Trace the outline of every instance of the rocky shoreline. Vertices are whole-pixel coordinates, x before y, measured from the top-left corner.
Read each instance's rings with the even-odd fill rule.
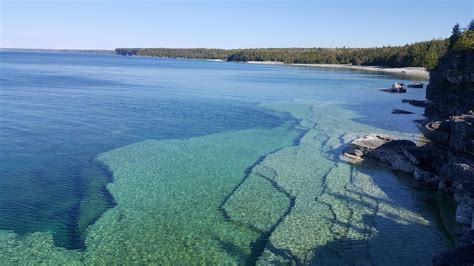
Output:
[[[427,101],[402,100],[406,103],[425,108],[425,115],[428,119],[422,122],[421,131],[429,142],[420,146],[410,140],[395,139],[389,136],[378,134],[371,134],[354,140],[348,144],[343,153],[343,159],[354,163],[358,163],[368,159],[382,162],[388,165],[392,170],[413,175],[417,181],[437,187],[441,191],[449,193],[456,204],[455,220],[462,228],[463,233],[454,250],[448,253],[439,255],[433,259],[433,265],[474,265],[474,111],[474,47],[468,47],[461,49],[455,44],[453,49],[446,54],[439,62],[438,66],[430,72],[430,82],[427,88],[426,95]],[[466,32],[463,38],[473,39],[473,32]]]
[[[349,143],[344,151],[343,158],[348,161],[358,163],[367,159],[376,160],[387,164],[392,170],[413,175],[416,180],[430,185],[437,186],[439,191],[450,193],[457,205],[455,216],[456,222],[461,226],[464,233],[461,240],[457,245],[457,249],[452,253],[437,257],[433,260],[436,265],[470,265],[474,260],[474,141],[474,115],[461,115],[452,117],[446,120],[427,123],[423,128],[423,133],[431,142],[420,146],[410,140],[396,139],[380,134],[372,134],[356,139]],[[454,257],[453,253],[462,254]]]

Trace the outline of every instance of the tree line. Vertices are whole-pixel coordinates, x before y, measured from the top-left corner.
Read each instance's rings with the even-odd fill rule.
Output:
[[[449,37],[448,52],[458,52],[467,51],[474,52],[474,20],[471,20],[470,24],[463,30],[458,23],[453,27],[451,36]]]
[[[295,48],[273,49],[248,49],[236,51],[228,56],[225,60],[232,61],[277,61],[286,63],[307,64],[342,64],[365,65],[376,65],[392,67],[422,67],[431,68],[435,66],[439,58],[446,52],[447,46],[447,41],[443,40],[432,40],[434,41],[421,42],[403,46],[393,46],[374,48]]]
[[[158,57],[175,58],[198,59],[220,59],[225,60],[231,54],[233,50],[218,49],[198,48],[118,48],[114,50],[118,55],[133,56],[147,56]]]
[[[218,59],[226,61],[236,61],[240,62],[255,61],[269,61],[282,62],[290,64],[342,64],[365,65],[374,65],[390,67],[424,67],[431,69],[436,66],[438,61],[446,52],[450,48],[461,39],[466,43],[463,33],[472,32],[474,25],[472,21],[463,31],[458,24],[455,25],[452,36],[448,39],[419,42],[402,46],[390,46],[371,48],[269,48],[243,49],[217,49],[195,48],[178,49],[166,48],[118,48],[114,50],[118,55],[139,56],[146,56],[175,58],[198,59]]]

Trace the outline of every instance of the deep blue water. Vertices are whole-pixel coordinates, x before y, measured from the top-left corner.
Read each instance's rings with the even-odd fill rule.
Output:
[[[420,115],[394,115],[390,113],[393,107],[422,113],[421,109],[402,104],[401,98],[423,99],[425,90],[411,90],[405,95],[382,93],[377,89],[389,86],[400,78],[392,76],[350,71],[286,66],[271,66],[191,60],[181,60],[59,53],[0,52],[0,230],[12,230],[20,234],[42,231],[52,231],[56,244],[69,248],[80,248],[82,235],[87,225],[94,222],[105,209],[115,205],[104,185],[113,178],[106,168],[95,160],[97,155],[109,150],[146,139],[186,138],[239,129],[277,127],[287,118],[270,113],[258,107],[258,103],[298,99],[337,102],[359,114],[358,121],[384,129],[412,132],[417,132],[416,125],[411,121]]]

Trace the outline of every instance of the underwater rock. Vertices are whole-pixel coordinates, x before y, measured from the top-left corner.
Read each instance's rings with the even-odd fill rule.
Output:
[[[425,119],[416,119],[412,121],[416,123],[419,124],[424,124],[428,121]]]
[[[412,112],[399,109],[393,109],[392,112],[392,114],[415,114]]]
[[[423,88],[424,86],[424,84],[420,82],[417,82],[409,84],[406,86],[409,88]]]
[[[402,99],[402,103],[407,103],[414,106],[419,107],[426,107],[428,105],[428,101],[424,100],[405,99]]]

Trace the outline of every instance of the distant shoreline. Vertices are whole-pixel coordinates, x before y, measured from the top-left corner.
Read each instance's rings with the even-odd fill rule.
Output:
[[[94,54],[105,54],[114,55],[116,54],[114,50],[100,49],[94,49],[96,50],[90,49],[48,49],[22,48],[0,48],[0,51],[9,52],[31,52],[52,53],[73,53]]]
[[[285,65],[307,67],[332,68],[345,69],[357,70],[373,72],[384,73],[405,75],[427,79],[429,79],[429,72],[425,68],[421,67],[410,67],[394,68],[378,66],[367,66],[344,64],[286,64],[282,62],[268,61],[249,61],[245,63],[251,64],[274,65]]]
[[[234,62],[265,65],[283,65],[305,67],[333,68],[365,71],[383,73],[403,75],[425,79],[429,79],[429,73],[424,67],[406,67],[398,68],[378,66],[369,66],[345,64],[299,64],[295,63],[287,64],[283,62],[275,61],[228,61],[221,59],[211,59],[213,58],[205,59],[179,58],[169,57],[160,57],[137,55],[133,55],[139,57],[162,58],[182,59],[189,60],[202,60],[218,62]],[[76,53],[99,54],[104,54],[117,55],[113,50],[79,50],[73,49],[36,49],[14,48],[0,48],[0,51],[29,52],[45,52]]]

